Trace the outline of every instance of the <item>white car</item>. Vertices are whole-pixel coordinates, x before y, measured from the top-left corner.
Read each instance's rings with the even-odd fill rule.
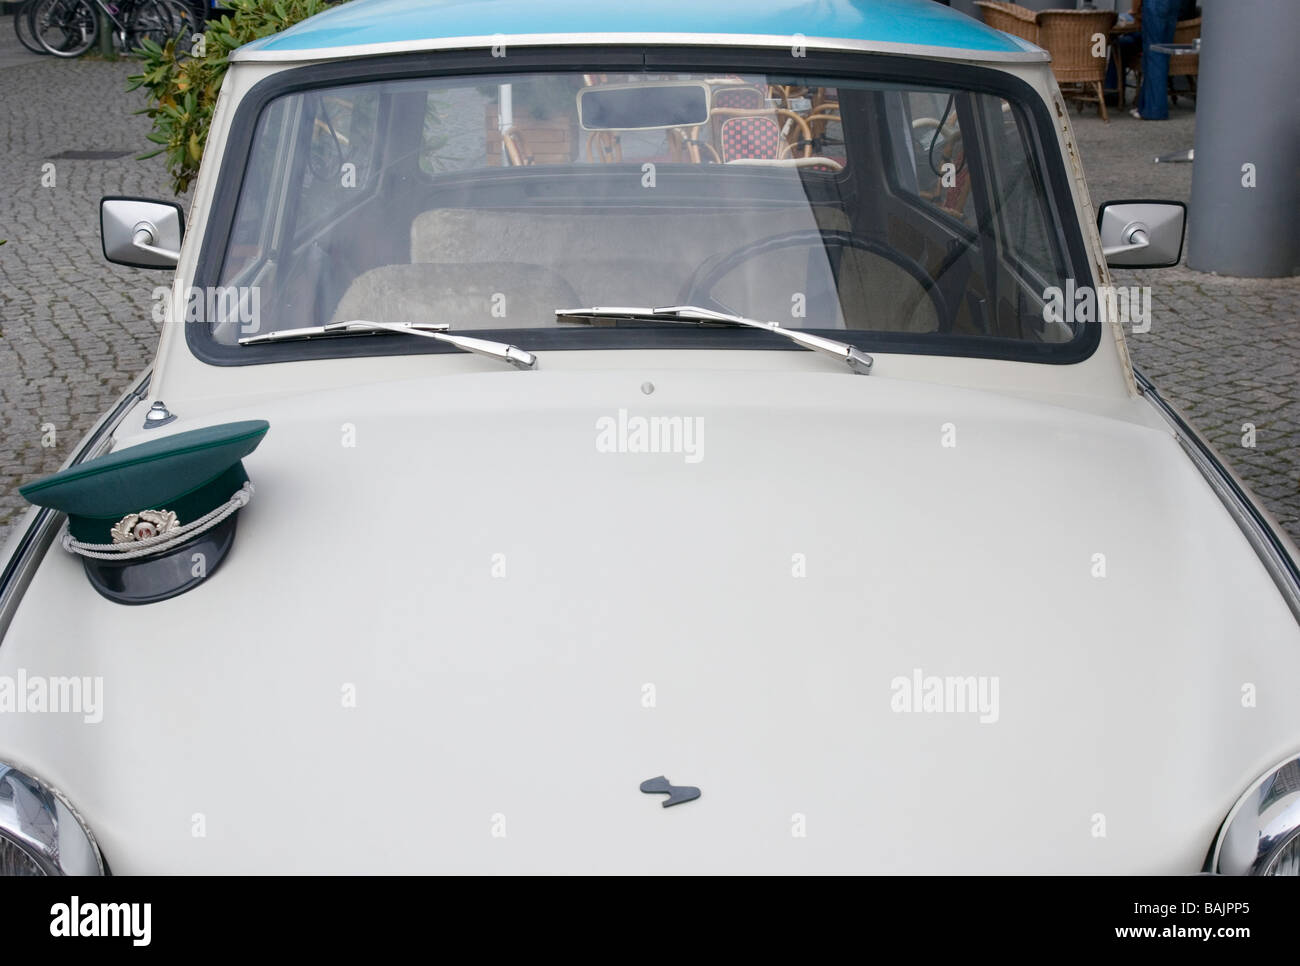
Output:
[[[176,269],[156,360],[56,477],[23,489],[37,503],[9,540],[0,587],[0,867],[12,873],[463,872],[838,872],[1298,874],[1300,869],[1300,581],[1296,549],[1198,435],[1132,370],[1123,331],[1145,311],[1140,293],[1111,289],[1106,264],[1155,267],[1179,261],[1185,211],[1176,203],[1116,202],[1094,211],[1046,53],[927,0],[721,4],[356,0],[237,51],[226,76],[188,215],[169,202],[104,199],[104,253],[125,265]]]

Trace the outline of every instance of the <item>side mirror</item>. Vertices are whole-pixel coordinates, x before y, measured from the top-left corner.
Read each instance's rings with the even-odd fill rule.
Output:
[[[1181,258],[1187,207],[1182,202],[1162,201],[1113,201],[1101,204],[1098,213],[1098,227],[1107,264],[1116,267],[1139,268],[1159,268],[1177,265]]]
[[[101,200],[101,234],[104,257],[110,262],[137,268],[171,268],[177,265],[184,230],[184,215],[180,204],[127,197],[106,197]]]

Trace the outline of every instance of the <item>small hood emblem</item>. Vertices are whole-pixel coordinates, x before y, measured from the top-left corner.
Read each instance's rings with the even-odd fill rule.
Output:
[[[664,775],[641,782],[640,791],[649,794],[660,793],[667,794],[668,798],[661,804],[664,808],[698,799],[701,795],[701,791],[698,787],[688,786],[676,786],[671,784]]]

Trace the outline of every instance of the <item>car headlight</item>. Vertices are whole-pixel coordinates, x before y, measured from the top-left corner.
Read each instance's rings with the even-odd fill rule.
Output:
[[[1215,843],[1210,862],[1210,871],[1228,875],[1300,876],[1300,757],[1287,762],[1267,773],[1252,786],[1230,811]]]
[[[102,857],[92,834],[62,795],[41,781],[0,761],[0,875],[11,876],[74,875],[105,875]]]

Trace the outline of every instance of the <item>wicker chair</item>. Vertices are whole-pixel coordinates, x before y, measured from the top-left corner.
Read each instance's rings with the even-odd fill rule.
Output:
[[[783,109],[778,109],[759,112],[730,108],[717,108],[710,114],[718,126],[717,149],[705,144],[716,163],[745,159],[778,159],[790,157],[809,157],[812,153],[812,137],[808,123],[800,114]]]
[[[712,95],[712,108],[731,108],[747,110],[762,110],[766,105],[767,101],[765,93],[756,88],[744,86],[745,87],[724,87],[714,89]]]
[[[1048,10],[1038,13],[1039,44],[1051,54],[1053,72],[1061,88],[1074,88],[1072,95],[1077,100],[1096,101],[1101,119],[1108,121],[1103,88],[1108,59],[1104,49],[1102,57],[1094,56],[1095,36],[1101,34],[1109,45],[1108,32],[1115,24],[1118,15],[1113,11],[1073,10]]]
[[[1196,89],[1196,82],[1199,66],[1199,57],[1192,55],[1176,55],[1169,58],[1169,93],[1175,104],[1177,103],[1177,93],[1173,85],[1173,78],[1177,76],[1186,76],[1194,96]],[[1177,22],[1173,42],[1177,44],[1192,44],[1199,38],[1201,33],[1201,18],[1197,17]]]
[[[522,133],[515,126],[510,126],[501,133],[509,166],[530,166],[535,164],[534,156],[528,152],[527,146]]]
[[[621,137],[616,131],[592,131],[588,138],[586,146],[586,153],[588,162],[619,163],[623,161]]]
[[[981,10],[984,21],[988,26],[1022,38],[1034,44],[1039,44],[1039,32],[1035,12],[1017,4],[998,0],[976,0],[976,4]]]

